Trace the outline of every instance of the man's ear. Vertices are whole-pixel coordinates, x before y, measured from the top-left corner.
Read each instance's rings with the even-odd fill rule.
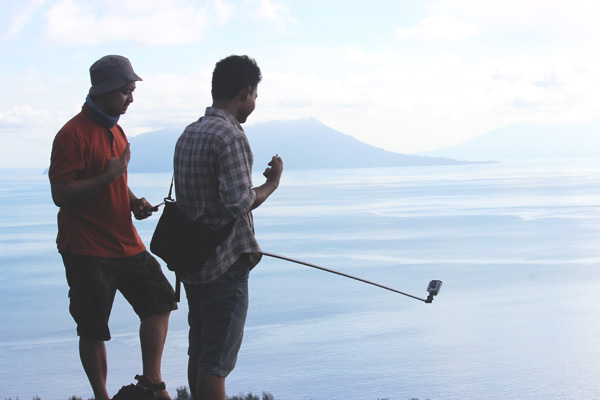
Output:
[[[239,94],[239,99],[244,102],[246,101],[251,92],[251,87],[250,85],[242,89],[241,90]]]

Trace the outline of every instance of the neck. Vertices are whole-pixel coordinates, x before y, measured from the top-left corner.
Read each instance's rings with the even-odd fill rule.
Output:
[[[120,116],[111,116],[107,114],[96,104],[92,98],[88,95],[86,98],[86,103],[94,116],[97,123],[101,125],[106,127],[111,128],[117,124]]]
[[[239,106],[236,102],[229,100],[213,100],[212,108],[213,107],[218,108],[223,110],[227,112],[233,116],[236,120],[241,123],[240,119]]]

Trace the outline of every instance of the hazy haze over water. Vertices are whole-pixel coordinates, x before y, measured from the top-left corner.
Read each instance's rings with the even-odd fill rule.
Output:
[[[251,304],[245,339],[236,369],[228,379],[229,393],[270,391],[279,399],[409,399],[576,399],[597,397],[600,348],[598,343],[600,263],[600,169],[598,162],[573,162],[559,165],[510,162],[488,165],[346,170],[286,170],[279,191],[255,213],[256,231],[263,250],[289,256],[363,277],[425,298],[428,280],[439,279],[445,282],[440,295],[428,305],[397,294],[303,266],[265,258],[251,274]],[[0,359],[0,398],[41,396],[42,400],[92,395],[78,358],[74,324],[68,312],[67,287],[61,260],[55,248],[56,208],[51,202],[47,178],[39,171],[3,172],[0,193],[0,254],[2,293],[0,297]],[[109,392],[114,393],[141,371],[136,317],[119,295],[111,319],[112,340],[109,344]],[[173,395],[177,386],[186,385],[187,309],[184,301],[172,316],[162,373]],[[166,195],[170,174],[130,174],[130,185],[135,193],[157,203]],[[145,243],[149,242],[157,217],[135,223]]]

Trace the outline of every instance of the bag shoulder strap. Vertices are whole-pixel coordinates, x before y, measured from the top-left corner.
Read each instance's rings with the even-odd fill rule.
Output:
[[[176,200],[172,198],[172,194],[174,182],[174,173],[173,173],[168,194],[169,195],[165,198],[163,199],[166,201],[173,202]]]

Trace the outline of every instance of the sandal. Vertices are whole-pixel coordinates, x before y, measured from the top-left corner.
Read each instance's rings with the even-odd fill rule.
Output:
[[[157,384],[152,383],[146,378],[144,376],[136,375],[135,378],[138,382],[137,386],[141,388],[151,394],[153,399],[160,400],[170,400],[169,398],[163,397],[159,397],[159,392],[165,390],[166,390],[166,386],[164,382],[161,382]]]

